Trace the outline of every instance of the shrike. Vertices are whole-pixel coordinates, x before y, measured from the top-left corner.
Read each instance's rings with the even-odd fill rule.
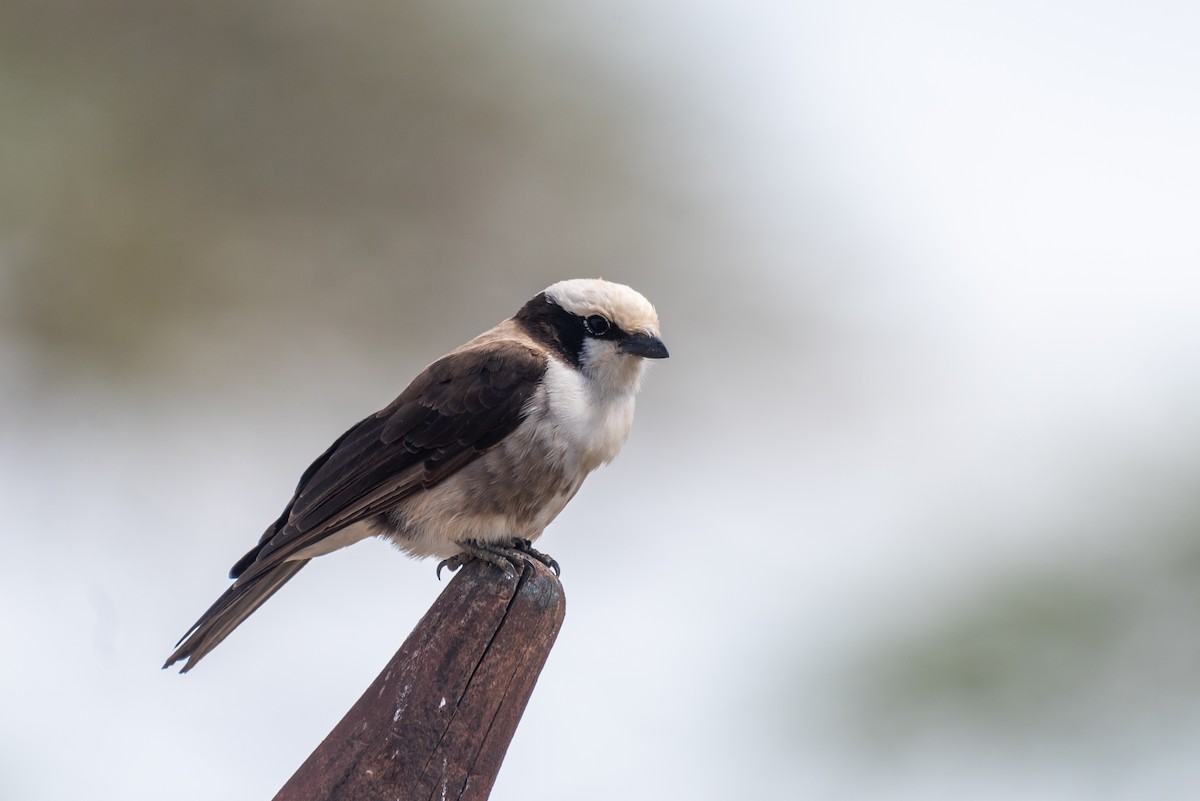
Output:
[[[668,357],[654,307],[633,288],[601,280],[579,279],[555,283],[529,301],[513,316],[429,365],[390,405],[349,429],[304,471],[291,501],[258,542],[229,572],[234,582],[186,634],[164,667],[185,659],[185,673],[312,559],[373,535],[384,537],[414,557],[442,557],[438,570],[481,558],[511,572],[523,558],[536,558],[557,569],[557,564],[530,546],[578,490],[588,473],[615,458],[630,432],[645,360]]]

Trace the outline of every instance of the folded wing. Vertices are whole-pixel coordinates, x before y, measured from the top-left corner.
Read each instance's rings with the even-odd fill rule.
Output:
[[[519,342],[493,342],[473,348],[463,348],[433,363],[391,404],[348,430],[304,472],[283,514],[267,529],[257,545],[232,567],[229,577],[237,579],[187,633],[164,667],[186,658],[185,673],[309,561],[300,554],[349,525],[381,515],[415,493],[434,486],[500,442],[522,422],[544,369],[546,356]]]

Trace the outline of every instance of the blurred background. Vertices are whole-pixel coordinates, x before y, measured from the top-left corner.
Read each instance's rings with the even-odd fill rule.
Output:
[[[631,284],[657,303],[672,356],[649,375],[632,439],[615,465],[596,474],[540,542],[563,564],[568,618],[501,773],[495,799],[1184,799],[1200,795],[1200,72],[1200,7],[1193,3],[580,2],[197,2],[8,0],[0,10],[0,466],[5,557],[0,562],[0,798],[269,798],[354,702],[442,588],[433,569],[371,541],[314,563],[186,678],[158,670],[176,640],[226,586],[225,573],[285,504],[302,469],[349,425],[390,401],[425,363],[510,314],[550,282],[595,275]]]

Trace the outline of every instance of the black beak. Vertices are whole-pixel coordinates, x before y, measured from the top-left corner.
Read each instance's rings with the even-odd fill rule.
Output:
[[[669,354],[665,344],[659,338],[649,334],[640,333],[629,336],[620,342],[620,351],[628,354],[640,356],[644,358],[657,359],[668,358]]]

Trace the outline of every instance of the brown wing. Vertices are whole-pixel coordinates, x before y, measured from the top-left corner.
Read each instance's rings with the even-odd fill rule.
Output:
[[[419,490],[432,487],[502,440],[521,423],[537,383],[545,369],[546,357],[526,345],[510,342],[457,351],[433,363],[389,406],[351,428],[305,471],[285,512],[264,534],[258,546],[235,565],[230,576],[236,578],[247,569],[264,562],[276,563],[351,524],[379,515]]]
[[[288,558],[350,524],[384,512],[413,493],[435,485],[503,439],[522,422],[539,378],[544,373],[546,357],[519,343],[509,342],[456,351],[431,365],[388,407],[351,428],[303,473],[294,496],[279,519],[267,529],[259,543],[232,568],[230,577],[237,579],[184,636],[164,667],[186,658],[185,673],[304,566],[308,560]]]

